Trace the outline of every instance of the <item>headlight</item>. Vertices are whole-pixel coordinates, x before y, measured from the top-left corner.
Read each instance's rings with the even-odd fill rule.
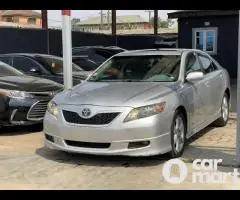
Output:
[[[23,91],[11,90],[2,90],[1,88],[0,93],[2,94],[9,97],[16,98],[24,98],[22,99],[27,98],[34,98],[34,96],[30,94]]]
[[[57,104],[53,101],[50,101],[48,104],[48,109],[47,109],[49,113],[50,113],[56,117],[57,117],[59,112]]]
[[[162,103],[150,105],[137,108],[135,108],[132,110],[130,112],[124,120],[124,122],[126,122],[143,118],[155,115],[164,111],[166,104],[166,102],[160,102]]]

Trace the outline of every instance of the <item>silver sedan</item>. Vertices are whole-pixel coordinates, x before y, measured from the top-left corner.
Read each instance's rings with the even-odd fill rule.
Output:
[[[213,123],[218,126],[225,126],[228,120],[230,97],[231,99],[229,77],[226,70],[220,66],[218,62],[206,53],[198,50],[186,49],[154,49],[150,50],[127,51],[116,55],[106,61],[87,78],[85,82],[59,94],[49,103],[44,122],[45,146],[52,149],[78,153],[105,155],[147,156],[168,153],[173,157],[178,157],[182,155],[187,139],[207,126]]]

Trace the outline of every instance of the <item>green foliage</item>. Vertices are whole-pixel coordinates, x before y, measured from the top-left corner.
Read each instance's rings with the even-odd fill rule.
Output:
[[[171,19],[163,20],[162,21],[159,17],[158,20],[158,28],[167,28],[171,27],[174,23]],[[154,18],[152,18],[151,21],[151,25],[154,26]]]

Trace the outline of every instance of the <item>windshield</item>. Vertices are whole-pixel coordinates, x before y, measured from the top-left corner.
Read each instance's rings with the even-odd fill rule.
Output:
[[[38,61],[42,63],[45,67],[50,68],[50,70],[54,73],[58,74],[63,73],[63,59],[59,57],[60,58],[56,57],[48,56],[45,57],[41,56],[37,56],[35,57],[39,60]],[[82,69],[77,65],[73,63],[72,66],[72,67],[73,72],[77,72],[82,71],[84,70]]]
[[[109,60],[100,67],[93,75],[89,77],[87,81],[98,82],[103,82],[105,81],[109,82],[114,81],[112,82],[120,81],[118,82],[125,81],[134,81],[139,82],[137,81],[156,82],[174,82],[178,80],[180,68],[180,64],[181,56],[179,55],[148,55],[144,56],[116,56]]]
[[[0,76],[22,76],[25,75],[16,69],[5,63],[0,61]]]

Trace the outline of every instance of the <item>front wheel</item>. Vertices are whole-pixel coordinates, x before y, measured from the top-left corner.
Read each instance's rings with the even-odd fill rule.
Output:
[[[221,109],[221,117],[216,120],[213,124],[216,126],[218,126],[222,127],[226,125],[228,121],[229,117],[229,98],[227,94],[225,93],[222,100]]]
[[[186,137],[186,121],[184,116],[178,109],[175,113],[171,127],[171,148],[170,157],[173,158],[180,157],[183,153],[185,145]]]

